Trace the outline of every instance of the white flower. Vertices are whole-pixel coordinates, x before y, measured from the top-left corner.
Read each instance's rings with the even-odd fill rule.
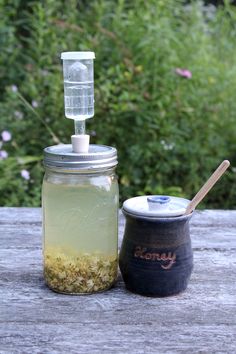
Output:
[[[104,282],[108,282],[110,278],[108,277],[110,276],[106,275],[102,277],[102,279]]]
[[[7,158],[8,156],[8,155],[7,151],[3,150],[1,150],[0,153],[0,160],[3,160]]]
[[[66,272],[62,271],[64,272],[59,273],[58,275],[59,279],[65,279],[66,277]]]
[[[16,93],[18,91],[18,87],[16,85],[12,85],[11,88],[12,92]]]
[[[94,285],[93,279],[92,281],[91,279],[86,282],[89,289],[93,287]]]
[[[25,170],[21,170],[21,177],[25,179],[25,180],[29,180],[30,179],[30,175],[29,171],[24,169]]]
[[[95,130],[92,130],[90,133],[91,136],[96,136],[97,134]]]
[[[45,70],[41,70],[42,75],[44,76],[48,76],[49,72],[50,71]]]
[[[15,111],[14,114],[17,119],[21,120],[23,117],[23,113],[19,111]]]
[[[35,108],[39,107],[38,106],[38,102],[35,100],[32,101],[32,106]]]
[[[12,137],[10,132],[8,131],[4,131],[1,133],[2,139],[5,143],[6,142],[10,141]]]
[[[164,140],[161,140],[160,142],[163,147],[164,150],[173,150],[175,146],[175,144],[173,143],[168,143]]]

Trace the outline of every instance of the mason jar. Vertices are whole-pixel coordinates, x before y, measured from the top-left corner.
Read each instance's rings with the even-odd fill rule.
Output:
[[[71,145],[59,145],[48,147],[44,151],[44,164],[46,173],[43,181],[42,196],[44,245],[43,244],[44,262],[44,275],[46,283],[51,289],[57,292],[69,294],[84,294],[102,291],[110,288],[116,282],[118,262],[118,185],[115,170],[117,163],[117,152],[115,148],[101,145],[90,145],[88,153],[84,154],[73,153]]]

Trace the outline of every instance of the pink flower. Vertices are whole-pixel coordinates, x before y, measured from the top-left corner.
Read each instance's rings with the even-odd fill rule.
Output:
[[[22,171],[21,169],[21,177],[26,180],[29,180],[30,178],[30,174],[28,170],[23,169]]]
[[[190,71],[186,69],[176,68],[175,71],[176,74],[183,77],[188,79],[192,78],[192,75],[191,71]]]
[[[5,143],[6,142],[10,141],[12,137],[10,132],[8,131],[4,131],[1,133],[2,139]]]
[[[7,151],[3,150],[1,150],[0,153],[0,160],[3,160],[7,158],[8,156],[8,155]]]

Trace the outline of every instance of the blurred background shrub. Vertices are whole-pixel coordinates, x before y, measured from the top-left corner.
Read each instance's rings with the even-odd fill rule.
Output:
[[[235,153],[236,147],[236,9],[229,0],[217,7],[198,1],[162,0],[97,0],[91,1],[61,0],[29,1],[19,0],[0,0],[0,118],[0,205],[11,206],[39,206],[41,183],[43,174],[42,151],[45,146],[61,143],[69,143],[73,128],[73,121],[64,118],[62,71],[60,56],[61,51],[91,50],[96,52],[95,71],[95,117],[86,125],[92,137],[92,142],[116,146],[119,153],[118,173],[122,200],[132,196],[151,193],[172,194],[191,198],[205,180],[221,161],[226,158],[231,161],[231,168],[206,199],[207,207],[232,208],[236,207],[236,157]]]

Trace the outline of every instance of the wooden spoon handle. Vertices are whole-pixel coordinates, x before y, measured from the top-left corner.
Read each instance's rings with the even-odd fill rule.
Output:
[[[190,214],[202,200],[206,195],[219,179],[227,169],[230,165],[230,163],[228,160],[224,160],[218,167],[215,171],[191,201],[187,207],[184,215]]]

